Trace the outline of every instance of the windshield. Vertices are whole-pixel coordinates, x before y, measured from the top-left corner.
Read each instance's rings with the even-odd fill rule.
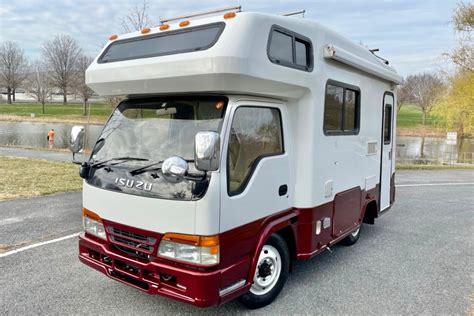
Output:
[[[176,155],[188,160],[194,159],[194,135],[200,131],[213,131],[220,132],[227,99],[222,97],[183,97],[179,98],[160,98],[132,99],[122,102],[113,113],[104,128],[92,152],[91,160],[95,162],[118,157],[136,157],[145,159],[151,162],[162,161],[171,156]],[[126,161],[123,165],[133,164],[135,166],[145,163],[137,160]]]

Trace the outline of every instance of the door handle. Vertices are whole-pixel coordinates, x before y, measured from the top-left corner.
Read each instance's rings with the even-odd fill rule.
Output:
[[[283,195],[287,194],[288,190],[288,186],[285,184],[280,186],[278,191],[279,195],[279,196],[283,196]]]
[[[389,153],[389,160],[392,160],[392,150],[390,150]]]

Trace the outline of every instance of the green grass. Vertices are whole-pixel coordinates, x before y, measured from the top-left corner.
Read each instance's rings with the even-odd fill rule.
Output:
[[[427,164],[429,165],[417,164],[397,164],[396,166],[396,170],[437,170],[458,169],[473,169],[474,171],[474,165],[463,164],[461,165],[440,165],[432,164],[434,165]]]
[[[68,118],[66,116],[73,116],[75,117],[82,116],[83,112],[83,104],[71,103],[65,105],[58,103],[47,103],[45,106],[45,114],[42,113],[42,108],[41,104],[35,103],[22,103],[18,102],[13,104],[0,103],[0,115],[5,115],[28,116],[33,112],[37,118],[46,117]],[[414,105],[404,105],[398,114],[397,119],[397,127],[415,128],[422,124],[422,112],[420,108]],[[106,119],[110,114],[112,110],[108,104],[100,103],[91,104],[91,116],[94,117]],[[427,121],[427,126],[433,126],[433,119],[428,116]]]
[[[413,105],[403,105],[399,112],[397,116],[397,127],[406,128],[414,128],[422,124],[422,113],[421,109],[417,106]],[[428,115],[426,123],[426,126],[433,126],[434,122],[433,118]]]
[[[59,192],[76,191],[82,189],[82,180],[79,176],[78,171],[79,167],[72,163],[29,158],[0,156],[0,173],[5,180],[0,182],[0,201],[3,200],[20,198],[37,196]],[[26,167],[29,172],[24,172]]]
[[[60,118],[68,116],[82,116],[83,112],[83,104],[71,103],[66,105],[55,103],[49,103],[45,104],[45,114],[42,113],[42,105],[38,103],[21,103],[10,104],[4,103],[0,104],[0,115],[30,116],[31,113],[35,113],[35,117],[56,117]],[[91,104],[91,116],[96,117],[101,117],[105,118],[108,117],[112,110],[109,105],[102,103]]]

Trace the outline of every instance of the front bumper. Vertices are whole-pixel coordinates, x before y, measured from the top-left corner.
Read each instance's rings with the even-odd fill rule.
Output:
[[[79,237],[79,257],[80,261],[113,279],[141,290],[149,294],[156,294],[201,307],[205,307],[220,304],[239,296],[250,289],[250,284],[241,280],[230,285],[222,286],[222,279],[228,279],[228,275],[242,270],[246,262],[242,261],[224,269],[205,271],[186,269],[176,265],[156,261],[146,262],[140,261],[118,253],[110,248],[107,244],[91,239],[83,233]],[[163,274],[172,276],[171,280],[166,281],[161,278]]]

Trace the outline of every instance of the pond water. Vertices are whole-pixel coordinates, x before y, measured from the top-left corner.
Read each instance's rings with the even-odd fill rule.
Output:
[[[448,144],[446,138],[402,136],[397,136],[396,143],[396,161],[399,163],[446,163],[450,164],[455,163],[474,163],[474,138],[458,138],[456,145]]]
[[[21,122],[0,122],[0,146],[16,146],[38,148],[48,148],[47,134],[50,129],[54,129],[56,134],[54,147],[63,149],[68,148],[71,128],[75,124],[55,123],[43,123]],[[103,127],[102,125],[89,125],[88,129],[87,148],[91,148],[94,144]]]
[[[396,160],[400,163],[474,163],[474,138],[457,139],[457,145],[451,145],[447,144],[446,138],[421,137],[403,136],[398,136],[396,147]],[[70,131],[74,124],[62,123],[43,123],[21,122],[0,122],[0,146],[15,146],[39,148],[48,148],[48,142],[46,138],[47,133],[51,128],[55,130],[56,134],[55,143],[55,148],[68,148]],[[95,142],[102,129],[102,125],[90,125],[86,127],[87,135],[87,148],[91,148]]]

